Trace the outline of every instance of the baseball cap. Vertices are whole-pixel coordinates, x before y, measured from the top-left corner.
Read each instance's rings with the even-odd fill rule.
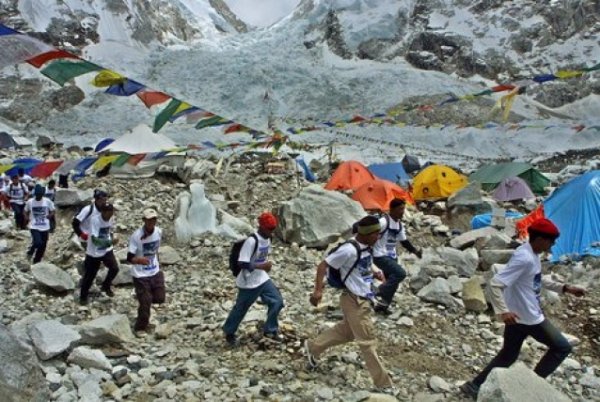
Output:
[[[158,214],[156,210],[152,208],[148,208],[143,211],[143,217],[144,219],[148,219],[157,218],[158,216]]]
[[[93,198],[98,198],[109,197],[108,191],[107,193],[104,189],[95,189],[94,192]]]

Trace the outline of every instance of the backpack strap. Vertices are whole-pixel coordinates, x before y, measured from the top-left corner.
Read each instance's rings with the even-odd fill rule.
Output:
[[[252,254],[251,253],[251,258],[253,257],[256,252],[258,248],[258,242],[259,244],[258,238],[255,233],[253,233],[248,237],[250,238],[254,238],[255,242],[255,243]]]
[[[355,247],[357,253],[357,257],[355,261],[348,272],[345,276],[342,281],[342,284],[345,284],[345,282],[352,272],[356,267],[361,258],[362,250],[361,251],[359,244],[354,240],[352,239],[345,242],[351,244]]]

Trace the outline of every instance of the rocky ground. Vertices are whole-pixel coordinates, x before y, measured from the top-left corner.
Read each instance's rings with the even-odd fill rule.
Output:
[[[171,248],[160,251],[167,284],[167,303],[152,309],[153,332],[137,338],[126,330],[111,342],[107,339],[91,348],[102,352],[106,358],[82,359],[71,349],[79,344],[88,344],[84,329],[94,319],[122,314],[133,324],[137,306],[132,285],[125,284],[115,287],[116,296],[110,299],[98,292],[87,307],[76,303],[78,291],[56,292],[42,286],[24,256],[30,239],[27,231],[4,230],[0,241],[7,240],[9,249],[2,256],[2,303],[0,321],[15,333],[24,328],[19,339],[32,343],[39,356],[41,342],[34,340],[41,319],[56,320],[82,336],[58,354],[40,362],[46,381],[40,379],[36,387],[48,387],[51,400],[211,401],[304,401],[323,400],[342,401],[377,400],[370,392],[372,384],[356,345],[337,347],[324,355],[316,372],[306,371],[300,344],[337,321],[342,316],[337,306],[337,291],[327,288],[323,304],[315,309],[308,303],[317,264],[325,252],[275,240],[272,257],[275,265],[271,275],[283,294],[286,306],[281,315],[281,330],[286,340],[281,344],[262,338],[259,328],[267,309],[259,303],[252,308],[240,329],[242,347],[227,349],[220,329],[237,292],[226,262],[231,240],[211,233],[195,236],[189,244],[178,243],[174,228],[176,196],[188,186],[171,175],[159,175],[154,178],[124,181],[111,177],[87,178],[77,184],[81,188],[106,187],[119,210],[116,214],[118,238],[117,255],[122,257],[127,238],[141,222],[140,212],[151,205],[160,211],[159,225],[164,229],[163,243]],[[488,276],[476,247],[450,253],[450,225],[444,232],[445,214],[435,220],[429,211],[410,210],[406,220],[410,239],[426,250],[423,262],[405,254],[401,257],[410,275],[396,295],[394,315],[374,318],[380,345],[379,350],[399,390],[398,399],[419,401],[464,400],[456,388],[483,367],[500,347],[503,326],[495,321],[491,311],[467,311],[461,301],[461,281]],[[575,401],[600,400],[600,291],[596,284],[600,274],[600,260],[589,260],[549,268],[560,278],[587,286],[590,293],[582,299],[545,294],[546,313],[559,328],[576,338],[574,352],[549,379],[549,384]],[[207,195],[218,207],[251,223],[262,210],[275,210],[281,202],[294,198],[307,184],[288,173],[277,175],[266,173],[265,161],[249,155],[225,162],[217,175],[215,168],[203,176]],[[45,260],[66,273],[76,283],[79,279],[78,268],[84,256],[71,241],[70,221],[77,208],[59,209],[57,231],[51,237]],[[435,280],[458,284],[460,288],[431,303],[421,291]],[[522,352],[522,359],[531,368],[545,351],[538,343],[528,342]],[[470,269],[443,258],[455,254],[476,256],[475,264]]]

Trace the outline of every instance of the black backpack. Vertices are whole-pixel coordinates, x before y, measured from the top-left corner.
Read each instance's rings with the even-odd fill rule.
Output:
[[[255,239],[255,245],[252,254],[253,256],[256,252],[258,247],[258,238],[255,234],[251,234],[248,238],[240,240],[234,243],[231,248],[229,256],[229,268],[235,278],[238,276],[241,270],[238,265],[238,261],[241,249],[246,240],[251,237]]]
[[[348,272],[342,280],[340,269],[334,269],[328,266],[327,271],[327,281],[330,286],[337,289],[344,289],[346,280],[358,264],[361,258],[362,251],[359,245],[355,240],[352,239],[345,242],[339,244],[330,251],[327,255],[330,255],[336,251],[345,244],[350,243],[356,248],[357,256],[356,260],[351,267]]]

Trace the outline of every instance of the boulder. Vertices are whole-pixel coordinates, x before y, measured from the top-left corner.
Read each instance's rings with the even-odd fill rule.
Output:
[[[58,207],[78,206],[83,205],[88,203],[92,200],[93,196],[93,190],[86,190],[58,188],[56,189],[54,205]]]
[[[513,254],[515,250],[489,250],[485,249],[480,251],[481,259],[481,268],[484,270],[489,270],[493,264],[505,264],[509,261]]]
[[[43,374],[39,366],[39,362],[34,353],[17,339],[5,325],[0,324],[0,362],[0,395],[2,395],[2,400],[8,402],[44,402],[50,400],[50,393]]]
[[[133,278],[131,272],[131,265],[125,264],[119,264],[119,271],[117,275],[114,279],[112,283],[114,286],[125,285],[129,285],[133,283]],[[100,286],[106,277],[108,273],[108,269],[103,269],[99,271],[99,272],[95,280],[96,284]]]
[[[169,246],[163,246],[159,248],[159,260],[161,265],[173,265],[181,261],[181,257],[177,251],[173,247]]]
[[[10,250],[11,246],[12,246],[11,243],[10,244],[8,240],[1,239],[3,240],[0,240],[0,253],[4,253]]]
[[[481,185],[477,182],[472,182],[464,188],[448,197],[447,204],[448,208],[461,207],[467,207],[484,210],[484,204],[481,193]]]
[[[479,262],[477,252],[474,248],[470,248],[464,251],[458,250],[454,248],[446,247],[440,247],[435,250],[444,264],[455,268],[459,276],[471,277],[477,269]]]
[[[249,235],[254,231],[254,227],[248,223],[244,220],[236,217],[232,215],[221,209],[217,211],[220,218],[220,225],[226,225],[232,229],[236,232],[242,235]]]
[[[420,290],[417,294],[418,297],[426,301],[444,305],[449,308],[453,308],[458,306],[457,300],[452,297],[449,285],[447,281],[443,278],[434,278],[429,284]]]
[[[487,249],[509,249],[513,243],[513,241],[510,236],[502,232],[496,232],[485,238],[485,241],[481,241],[482,248]]]
[[[181,169],[178,169],[177,173],[180,179],[187,184],[194,180],[200,180],[205,178],[215,169],[216,165],[212,162],[208,160],[204,159],[187,159]]]
[[[131,340],[133,336],[127,316],[122,314],[115,314],[113,315],[103,316],[84,324],[79,328],[79,332],[82,338],[82,343],[86,344],[99,345],[114,343],[121,343]]]
[[[495,368],[490,374],[480,388],[477,401],[489,401],[508,402],[517,401],[540,402],[566,402],[571,400],[568,397],[552,387],[546,380],[538,376],[520,361],[508,368]]]
[[[31,268],[35,282],[39,284],[57,291],[69,291],[75,289],[75,283],[69,274],[53,264],[44,262],[39,262],[41,263],[34,264]]]
[[[89,347],[81,346],[74,349],[70,354],[67,359],[68,362],[75,364],[83,368],[96,368],[102,370],[112,370],[112,365],[106,357],[102,351],[88,348]]]
[[[31,338],[29,336],[29,329],[31,325],[37,322],[47,320],[47,316],[45,314],[38,312],[34,312],[24,317],[17,321],[15,321],[9,326],[12,333],[22,342],[26,345],[32,346]]]
[[[486,227],[474,230],[462,234],[452,239],[450,242],[450,246],[461,250],[472,246],[478,239],[483,238],[487,236],[491,236],[496,233],[499,233],[497,229],[490,227]]]
[[[13,228],[14,220],[10,219],[3,219],[1,220],[0,221],[0,235],[4,235],[10,233],[10,232]]]
[[[478,277],[474,277],[463,283],[462,295],[462,299],[466,309],[471,311],[482,312],[487,309],[487,304],[485,296]]]
[[[37,354],[42,360],[47,360],[69,349],[74,344],[81,339],[80,335],[74,330],[54,320],[44,320],[32,324],[29,328],[29,335],[32,341]]]
[[[277,214],[280,220],[278,230],[283,240],[288,243],[295,243],[309,247],[324,248],[329,244],[335,241],[341,236],[350,234],[353,223],[365,216],[365,212],[360,204],[341,193],[333,191],[328,191],[317,185],[310,185],[301,191],[296,198],[281,204]]]

